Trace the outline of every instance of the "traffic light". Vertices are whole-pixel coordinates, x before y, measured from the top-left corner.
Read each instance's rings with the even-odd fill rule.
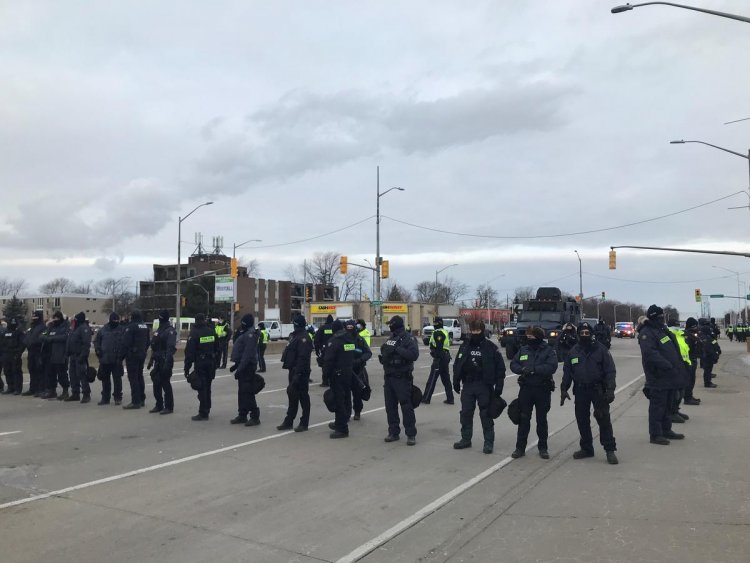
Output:
[[[614,250],[610,250],[609,255],[609,269],[613,270],[616,269],[616,251]]]
[[[310,301],[311,303],[311,289],[309,286],[305,286],[305,301],[309,303]]]
[[[606,294],[603,290],[601,293],[601,300],[604,301],[606,300]]]
[[[701,290],[698,288],[696,288],[695,291],[695,301],[697,302],[701,302],[702,300]]]
[[[184,307],[187,305],[187,300],[185,296],[181,296],[181,306]]]
[[[388,260],[384,260],[382,261],[381,270],[381,278],[386,280],[389,276],[389,262]]]
[[[346,274],[348,270],[348,260],[347,256],[343,255],[341,256],[340,257],[340,273],[342,274]]]
[[[230,267],[230,271],[231,277],[236,279],[238,276],[238,264],[237,259],[233,257],[232,259],[231,257]]]

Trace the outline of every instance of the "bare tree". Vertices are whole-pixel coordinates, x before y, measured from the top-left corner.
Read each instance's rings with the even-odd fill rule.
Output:
[[[468,292],[468,286],[451,277],[446,277],[443,281],[437,284],[431,281],[424,281],[417,284],[414,289],[416,298],[419,302],[430,303],[447,303],[454,304],[464,295]]]
[[[95,283],[94,280],[89,279],[80,283],[75,285],[72,289],[71,293],[84,294],[91,294],[93,291]]]
[[[434,282],[428,281],[422,281],[415,285],[414,290],[415,296],[417,301],[421,303],[428,303],[434,301],[435,291],[435,286]]]
[[[514,293],[514,303],[521,303],[528,300],[535,298],[535,292],[533,286],[524,286],[515,288]]]
[[[259,278],[261,275],[260,264],[258,260],[254,258],[253,259],[249,259],[243,256],[238,259],[238,264],[241,266],[246,268],[248,277]]]
[[[331,251],[320,253],[315,253],[312,259],[306,262],[308,274],[314,282],[323,285],[331,285],[335,284],[340,273],[340,253]]]
[[[476,288],[476,295],[475,299],[479,308],[494,308],[498,306],[498,299],[497,292],[491,286],[485,285],[481,285]]]
[[[408,302],[412,301],[412,293],[404,287],[400,285],[397,282],[393,281],[388,283],[384,290],[385,300],[393,302]]]
[[[58,277],[47,282],[39,287],[39,292],[45,294],[51,295],[52,294],[59,294],[72,292],[75,287],[75,282],[68,278],[62,277]]]
[[[339,291],[341,301],[347,301],[351,297],[355,297],[357,290],[361,289],[361,285],[365,279],[365,272],[362,268],[354,267],[348,270],[347,274],[343,276]]]
[[[0,295],[11,295],[15,296],[25,288],[27,284],[25,279],[20,278],[12,280],[8,278],[0,278]]]

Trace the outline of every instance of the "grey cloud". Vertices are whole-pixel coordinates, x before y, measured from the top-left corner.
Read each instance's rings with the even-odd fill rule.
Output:
[[[97,258],[94,263],[94,267],[103,272],[108,273],[112,271],[123,262],[124,256],[121,252],[119,255],[113,258],[101,257]]]
[[[283,180],[306,172],[330,168],[356,159],[393,151],[403,154],[419,153],[429,155],[445,149],[477,143],[493,137],[559,128],[566,123],[565,104],[575,92],[574,88],[549,81],[539,81],[532,83],[510,83],[483,90],[473,89],[451,96],[430,100],[407,98],[378,98],[360,91],[347,91],[324,95],[295,91],[284,96],[275,104],[247,116],[242,125],[215,137],[185,183],[190,192],[235,193],[245,191],[249,185],[268,180]],[[202,128],[216,133],[214,118]]]

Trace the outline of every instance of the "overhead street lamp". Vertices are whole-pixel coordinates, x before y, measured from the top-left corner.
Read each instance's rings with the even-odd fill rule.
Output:
[[[377,197],[376,200],[376,262],[375,266],[376,270],[376,293],[375,300],[381,303],[381,272],[382,258],[380,255],[380,198],[393,190],[404,191],[406,189],[395,186],[388,189],[381,193],[380,191],[379,172],[379,166],[377,167],[376,190]],[[382,322],[381,308],[381,304],[375,305],[375,313],[376,323],[374,328],[376,335],[380,335]]]
[[[611,9],[611,13],[615,14],[633,10],[634,8],[653,5],[662,5],[695,11],[748,23],[750,23],[750,18],[738,15],[686,5],[668,2],[655,1],[657,2],[648,2],[637,4],[628,4],[617,6]]]
[[[584,297],[582,287],[582,263],[581,258],[577,250],[574,251],[578,258],[579,264],[579,300],[581,311],[582,316],[583,314],[583,301]]]
[[[181,279],[180,281],[181,273],[181,223],[201,207],[213,204],[213,201],[208,201],[197,206],[185,216],[178,218],[178,253],[177,262],[176,285],[176,310],[175,321],[178,338],[179,339],[181,328]]]
[[[435,288],[434,292],[435,306],[435,316],[437,316],[438,291],[438,275],[444,271],[452,267],[458,266],[458,263],[454,263],[443,268],[439,270],[436,270],[435,275]]]
[[[200,284],[192,283],[191,286],[194,286],[199,288],[203,290],[206,294],[207,303],[206,306],[206,318],[208,319],[210,315],[209,311],[210,301],[210,292]]]
[[[230,326],[232,330],[234,330],[235,314],[235,305],[237,289],[237,280],[233,278],[233,292],[231,304],[230,315]],[[262,242],[262,239],[252,239],[239,244],[233,244],[233,251],[232,258],[235,259],[236,257],[236,250],[250,243],[255,242]]]
[[[713,265],[712,268],[723,270],[731,273],[735,275],[737,279],[737,301],[738,301],[737,305],[738,307],[735,320],[735,325],[737,321],[737,316],[739,316],[742,308],[741,303],[740,294],[741,296],[740,289],[740,272],[739,272],[722,267],[717,266]],[[747,310],[746,312],[746,319],[747,317]]]

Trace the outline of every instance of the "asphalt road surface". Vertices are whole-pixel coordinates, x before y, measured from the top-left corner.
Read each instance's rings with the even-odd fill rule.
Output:
[[[373,391],[360,422],[350,422],[350,438],[330,441],[327,423],[333,419],[323,405],[319,368],[313,370],[311,427],[307,433],[277,432],[286,410],[286,376],[276,355],[267,358],[266,389],[258,396],[262,423],[259,427],[229,426],[236,413],[236,381],[225,369],[220,371],[213,387],[213,406],[209,422],[192,422],[189,417],[197,412],[197,397],[184,380],[180,363],[174,367],[175,413],[166,417],[146,412],[154,404],[149,385],[147,408],[130,412],[116,406],[97,406],[99,382],[89,405],[0,396],[0,538],[2,561],[207,561],[298,562],[315,561],[750,561],[750,485],[746,474],[750,455],[750,420],[746,406],[750,385],[743,346],[722,341],[725,351],[718,369],[718,390],[701,390],[702,406],[682,408],[692,419],[676,429],[687,433],[687,440],[664,447],[648,445],[646,402],[641,393],[643,378],[637,342],[615,340],[612,350],[619,374],[613,417],[621,464],[609,467],[597,442],[597,457],[576,462],[570,458],[579,441],[571,402],[560,408],[556,390],[549,418],[551,461],[536,457],[534,424],[527,457],[511,461],[516,429],[504,414],[496,422],[495,454],[481,453],[481,425],[476,415],[474,448],[456,452],[451,445],[459,436],[459,405],[443,405],[440,383],[432,402],[417,409],[417,446],[383,442],[387,429],[381,389],[382,371],[375,358],[368,365]],[[425,385],[431,358],[424,347],[415,371],[416,384]],[[517,395],[516,377],[509,373],[504,395],[508,401]]]

